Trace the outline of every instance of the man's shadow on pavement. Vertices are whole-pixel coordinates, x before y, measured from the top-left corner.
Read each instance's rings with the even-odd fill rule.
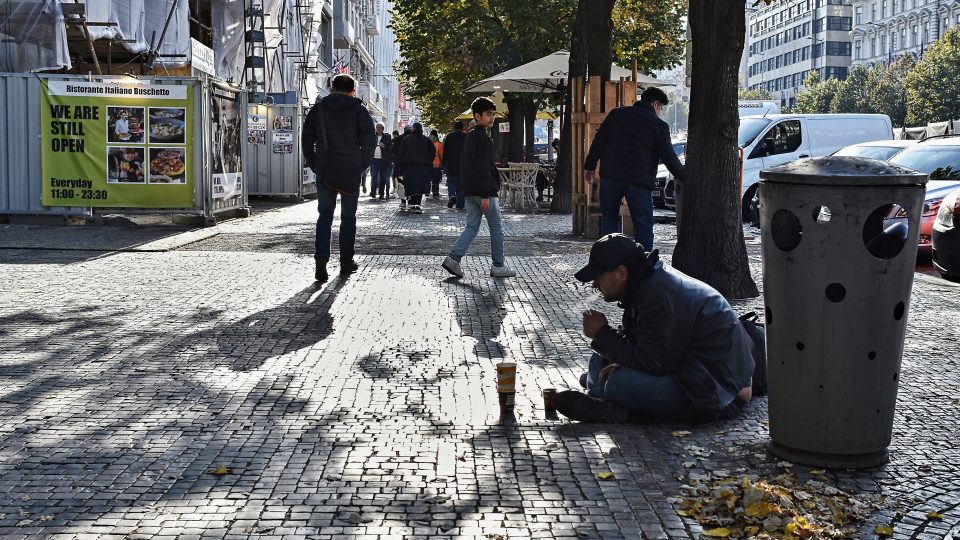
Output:
[[[451,295],[453,301],[453,308],[462,336],[469,336],[478,340],[473,349],[477,358],[498,359],[505,359],[505,349],[496,339],[501,335],[502,325],[507,312],[501,297],[496,291],[485,291],[480,287],[457,278],[447,278],[445,283],[466,291],[467,295]]]

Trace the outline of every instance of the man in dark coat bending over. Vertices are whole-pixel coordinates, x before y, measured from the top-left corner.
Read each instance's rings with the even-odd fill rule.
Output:
[[[588,392],[564,391],[556,395],[556,409],[571,419],[583,421],[622,422],[632,413],[659,419],[699,422],[734,416],[750,397],[750,382],[753,371],[752,343],[727,301],[713,288],[661,263],[656,250],[647,254],[641,246],[622,234],[610,234],[597,241],[592,247],[588,264],[574,275],[578,281],[591,282],[607,302],[617,302],[624,310],[621,330],[612,328],[602,313],[591,310],[583,313],[583,330],[594,352],[581,382]]]

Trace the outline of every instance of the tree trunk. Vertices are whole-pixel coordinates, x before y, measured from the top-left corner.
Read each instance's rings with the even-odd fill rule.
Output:
[[[504,101],[508,108],[508,118],[509,125],[507,161],[512,162],[519,162],[523,161],[523,157],[524,103],[524,98],[517,95],[509,96],[505,95]]]
[[[689,0],[689,19],[693,52],[693,62],[689,125],[687,170],[688,178],[683,187],[683,218],[673,259],[676,268],[711,285],[727,298],[757,297],[759,293],[750,273],[742,227],[740,199],[740,162],[737,141],[739,121],[737,107],[738,69],[745,35],[744,2],[740,0]]]
[[[578,4],[573,27],[568,68],[568,80],[578,78],[586,84],[588,71],[590,75],[598,75],[609,81],[612,61],[612,34],[613,26],[611,16],[616,0],[578,0]],[[566,214],[572,212],[572,167],[582,166],[571,161],[572,143],[571,111],[572,107],[572,88],[567,88],[560,137],[560,148],[557,158],[557,168],[551,212]]]

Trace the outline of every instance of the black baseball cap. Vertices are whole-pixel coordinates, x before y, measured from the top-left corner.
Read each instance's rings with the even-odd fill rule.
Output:
[[[578,281],[585,282],[592,281],[602,274],[615,269],[621,265],[626,264],[634,253],[645,251],[643,247],[632,239],[620,233],[612,233],[601,238],[594,243],[591,249],[587,265],[578,271],[574,276]]]

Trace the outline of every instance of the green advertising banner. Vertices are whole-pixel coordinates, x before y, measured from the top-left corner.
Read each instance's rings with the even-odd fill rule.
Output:
[[[194,180],[191,169],[193,153],[193,94],[189,85],[158,85],[132,79],[102,82],[66,81],[48,81],[41,89],[42,175],[42,203],[46,206],[153,208],[190,208],[194,206]]]

